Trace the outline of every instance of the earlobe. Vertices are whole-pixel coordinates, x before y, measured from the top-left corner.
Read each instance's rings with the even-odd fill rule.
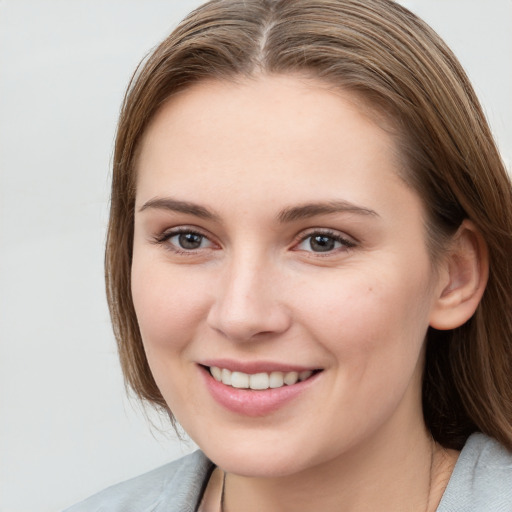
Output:
[[[489,266],[487,245],[480,232],[471,221],[465,220],[461,225],[454,236],[450,247],[440,270],[442,275],[436,300],[431,312],[430,327],[441,330],[448,330],[456,328],[465,323],[474,313],[483,295],[487,283]]]

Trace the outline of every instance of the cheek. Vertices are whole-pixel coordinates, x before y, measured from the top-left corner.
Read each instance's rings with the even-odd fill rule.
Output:
[[[192,338],[195,331],[199,326],[207,308],[207,298],[204,292],[205,286],[204,280],[192,273],[182,272],[172,272],[169,267],[160,265],[156,262],[148,264],[135,258],[132,268],[132,296],[139,326],[148,357],[150,352],[154,350],[159,352],[163,350],[173,351],[183,349]]]
[[[202,323],[207,309],[204,282],[194,277],[193,273],[171,271],[168,265],[153,261],[149,263],[141,259],[134,257],[132,268],[132,296],[146,356],[154,379],[170,409],[179,417],[183,416],[183,410],[196,409],[195,405],[198,399],[191,386],[185,385],[182,376],[187,369],[188,359],[185,355]]]
[[[414,366],[421,350],[428,325],[429,299],[426,279],[404,275],[384,275],[380,272],[374,272],[370,270],[364,274],[348,275],[336,280],[330,279],[309,288],[308,299],[301,304],[304,323],[312,332],[315,338],[331,353],[336,364],[342,365],[349,360],[354,374],[358,371],[362,374],[370,370],[380,373],[389,373],[403,365]],[[297,292],[296,297],[305,295]]]
[[[351,425],[355,436],[378,426],[391,417],[406,394],[413,398],[407,403],[419,403],[418,395],[421,391],[422,349],[428,324],[428,297],[422,282],[393,279],[389,276],[373,277],[367,276],[344,280],[336,285],[311,288],[310,299],[302,310],[308,313],[302,318],[311,335],[329,354],[334,370],[330,384],[331,401],[338,404],[332,423]],[[344,412],[349,411],[348,417]]]

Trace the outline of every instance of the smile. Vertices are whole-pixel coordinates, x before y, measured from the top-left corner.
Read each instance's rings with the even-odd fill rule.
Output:
[[[296,367],[270,362],[245,362],[226,360],[219,360],[199,364],[200,373],[209,392],[215,401],[225,409],[242,416],[251,417],[262,417],[273,413],[281,409],[311,389],[316,389],[323,373],[323,369]]]
[[[212,366],[208,369],[215,380],[233,388],[257,390],[276,389],[285,386],[290,386],[306,380],[312,376],[314,372],[311,370],[305,370],[300,372],[294,371],[285,372],[279,371],[274,371],[269,373],[263,372],[252,374],[236,371],[231,371],[227,369]]]

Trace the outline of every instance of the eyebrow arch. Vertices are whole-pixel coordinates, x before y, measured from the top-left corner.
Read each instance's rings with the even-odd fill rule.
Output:
[[[149,200],[140,207],[139,212],[149,209],[160,209],[183,213],[193,215],[205,219],[218,221],[220,220],[218,216],[206,208],[191,202],[177,200],[168,197],[164,198],[158,198],[158,197]]]
[[[370,216],[379,217],[378,213],[373,210],[353,204],[347,201],[339,200],[326,202],[310,203],[283,209],[278,215],[277,218],[280,223],[285,223],[305,219],[319,215],[342,213],[346,212]]]

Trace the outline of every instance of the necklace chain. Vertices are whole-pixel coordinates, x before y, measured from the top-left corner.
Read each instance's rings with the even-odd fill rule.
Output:
[[[429,479],[428,492],[427,496],[425,512],[428,512],[431,499],[432,484],[433,478],[434,455],[435,453],[435,441],[432,436],[431,439],[431,451],[429,475]],[[222,509],[221,512],[223,512]]]
[[[223,474],[222,487],[220,505],[220,512],[224,512],[225,491],[226,476],[226,473],[224,470]]]

